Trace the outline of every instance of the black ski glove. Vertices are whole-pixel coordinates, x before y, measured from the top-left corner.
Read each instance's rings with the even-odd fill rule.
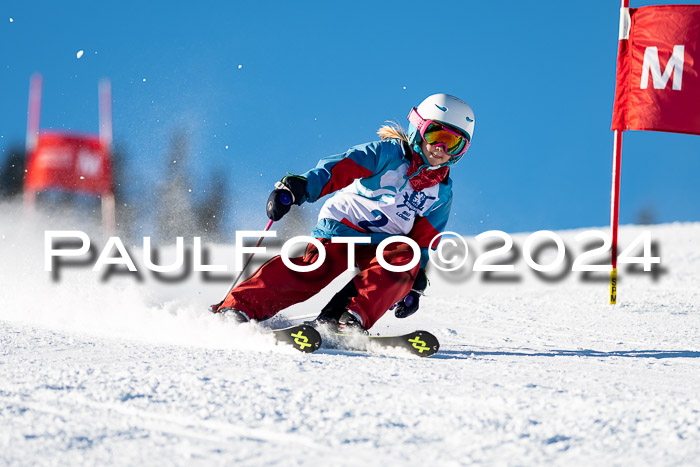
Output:
[[[416,312],[419,308],[419,301],[420,297],[428,286],[428,281],[425,269],[420,269],[417,275],[411,290],[404,298],[392,307],[395,309],[395,316],[398,318],[405,318],[410,316]]]
[[[266,207],[266,211],[269,218],[274,221],[280,220],[283,216],[289,212],[292,204],[300,205],[305,193],[307,181],[304,177],[294,175],[290,175],[284,177],[280,182],[275,183],[275,190],[272,191],[268,199]]]

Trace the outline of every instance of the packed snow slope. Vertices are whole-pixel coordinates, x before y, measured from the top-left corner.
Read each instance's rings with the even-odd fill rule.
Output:
[[[431,330],[442,341],[439,353],[425,360],[397,352],[377,354],[324,349],[309,356],[275,344],[265,334],[246,325],[238,327],[206,312],[206,306],[221,299],[229,284],[192,274],[185,280],[163,281],[144,269],[139,280],[130,273],[104,277],[87,266],[61,269],[57,282],[44,269],[44,232],[3,224],[0,239],[0,465],[462,465],[476,463],[506,465],[692,465],[700,458],[700,223],[622,227],[620,245],[628,245],[643,231],[649,231],[661,263],[652,274],[620,268],[618,306],[609,306],[607,275],[554,271],[538,277],[524,262],[520,253],[528,235],[513,235],[519,254],[500,258],[517,266],[513,273],[475,273],[472,257],[459,274],[430,273],[432,283],[415,316],[399,321],[390,311],[371,331],[388,334],[415,329]],[[347,277],[336,280],[320,298],[283,311],[269,326],[297,322],[318,310]],[[233,245],[211,246],[210,264],[233,264]],[[558,232],[575,259],[582,250],[575,236],[581,231]],[[172,247],[161,255],[163,265],[174,255]],[[468,242],[478,255],[482,249],[472,237]]]

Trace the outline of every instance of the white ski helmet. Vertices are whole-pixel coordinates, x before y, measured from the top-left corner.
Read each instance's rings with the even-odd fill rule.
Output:
[[[417,152],[423,155],[420,150],[421,132],[427,121],[434,121],[446,124],[456,129],[466,137],[468,143],[471,143],[475,121],[474,113],[471,107],[463,101],[458,98],[448,94],[440,93],[429,96],[425,99],[415,108],[413,108],[409,114],[408,119],[410,124],[408,134],[411,145],[418,148]],[[459,161],[464,154],[451,158],[445,165],[451,165]]]

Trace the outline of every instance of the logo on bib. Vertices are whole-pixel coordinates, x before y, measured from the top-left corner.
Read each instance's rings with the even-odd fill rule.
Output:
[[[425,209],[425,205],[427,201],[436,199],[436,197],[429,196],[424,193],[419,191],[420,192],[404,193],[404,200],[402,204],[397,205],[397,209],[408,208],[397,213],[398,217],[410,222],[412,216],[417,213],[419,213]]]
[[[437,197],[431,197],[420,191],[416,192],[404,193],[404,200],[403,204],[397,205],[397,208],[407,207],[409,209],[415,212],[421,212],[425,207],[425,203],[429,200],[433,200]]]

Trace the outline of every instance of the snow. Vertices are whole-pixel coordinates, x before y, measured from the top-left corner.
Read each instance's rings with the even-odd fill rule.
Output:
[[[517,281],[495,282],[471,272],[458,282],[432,273],[431,286],[418,314],[401,321],[389,313],[371,330],[385,334],[423,328],[439,336],[442,349],[432,358],[420,359],[396,351],[378,355],[327,349],[308,355],[274,344],[270,337],[246,325],[237,327],[204,310],[229,288],[225,281],[204,283],[194,273],[186,282],[164,283],[144,269],[141,282],[121,274],[104,282],[89,268],[65,268],[56,284],[43,269],[43,230],[24,230],[4,221],[1,228],[0,372],[0,464],[89,465],[461,465],[473,463],[512,465],[690,465],[700,459],[700,289],[700,223],[621,227],[620,245],[627,245],[645,229],[659,245],[663,271],[655,280],[650,273],[630,273],[621,267],[618,306],[609,306],[607,280],[588,282],[573,272],[560,281],[543,282],[519,260],[516,265]],[[283,311],[273,324],[281,325],[315,312],[347,278],[345,274],[319,298]],[[212,247],[210,264],[233,264],[232,245]],[[579,231],[558,232],[568,247]],[[163,252],[161,264],[168,264],[175,253]],[[528,234],[512,235],[521,246]],[[131,251],[140,268],[140,251]]]
[[[78,50],[76,54],[77,59],[79,59],[83,56],[84,52],[84,50]]]

